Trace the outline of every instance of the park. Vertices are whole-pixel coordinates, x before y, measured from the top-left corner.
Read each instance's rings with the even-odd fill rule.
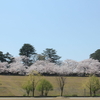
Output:
[[[3,54],[3,52],[0,52],[1,57],[0,68],[0,96],[6,97],[10,96],[11,97],[25,97],[27,100],[27,97],[34,97],[34,99],[38,99],[38,97],[49,97],[51,98],[44,98],[47,99],[53,99],[52,97],[59,97],[59,99],[71,99],[67,97],[73,97],[72,99],[75,97],[99,97],[100,95],[100,63],[99,59],[94,59],[95,55],[99,55],[98,51],[100,51],[100,49],[95,52],[96,53],[91,54],[89,59],[86,59],[82,61],[77,62],[77,61],[71,59],[67,59],[63,61],[58,60],[61,58],[61,57],[57,55],[55,50],[51,48],[47,48],[44,52],[45,53],[39,54],[35,53],[35,50],[33,46],[29,44],[24,44],[20,50],[19,56],[18,57],[14,57],[10,54],[9,53]],[[77,98],[75,98],[75,99],[79,99]]]
[[[26,90],[22,88],[22,85],[27,82],[28,76],[19,76],[7,75],[9,76],[5,75],[0,75],[0,84],[1,82],[0,89],[0,96],[6,96],[4,97],[11,96],[16,97],[16,96],[20,97],[20,96],[24,97],[27,96],[26,91]],[[66,81],[63,92],[63,96],[68,97],[76,97],[80,96],[78,97],[83,96],[83,97],[86,96],[90,96],[90,93],[88,88],[86,87],[84,87],[84,83],[90,78],[88,77],[69,77],[71,76],[67,77],[66,75],[65,79],[66,77]],[[55,96],[57,97],[58,96],[59,98],[60,94],[60,90],[59,85],[58,85],[56,80],[57,76],[35,76],[36,79],[43,79],[41,78],[45,79],[50,82],[53,86],[53,90],[51,91],[49,91],[48,96],[49,97],[54,97],[52,96],[56,97]],[[34,97],[38,97],[41,96],[41,92],[36,89],[34,95],[36,96]],[[32,91],[30,91],[30,95],[28,96],[32,97]],[[99,90],[96,95],[99,96]],[[84,89],[84,88],[86,88],[85,92]]]
[[[100,0],[1,0],[0,3],[0,100],[100,100],[100,51],[99,47],[100,43]]]

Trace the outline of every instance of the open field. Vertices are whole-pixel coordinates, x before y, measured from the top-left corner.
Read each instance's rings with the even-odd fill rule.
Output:
[[[22,96],[26,93],[25,90],[22,89],[22,84],[27,80],[27,76],[14,76],[0,75],[0,83],[3,85],[0,85],[0,96]],[[73,96],[77,95],[80,96],[84,96],[84,89],[83,85],[85,81],[86,83],[86,79],[87,81],[88,77],[66,77],[66,83],[64,91],[64,95],[67,96]],[[47,76],[42,77],[45,78],[53,84],[54,90],[49,92],[48,96],[58,96],[60,95],[60,91],[57,84],[55,76],[51,77]],[[39,93],[36,89],[35,94],[35,96],[40,96],[40,91]],[[89,91],[90,90],[86,89],[86,96],[89,96]],[[98,94],[100,94],[99,92]]]

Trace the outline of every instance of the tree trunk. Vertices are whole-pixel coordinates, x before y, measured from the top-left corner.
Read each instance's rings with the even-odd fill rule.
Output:
[[[35,89],[33,89],[33,96],[34,98],[34,93]]]
[[[44,92],[42,89],[41,94],[42,97],[44,93]]]
[[[90,89],[90,96],[92,96],[92,93]]]
[[[27,91],[27,96],[29,96],[29,91]]]
[[[45,96],[47,96],[49,91],[46,90],[45,92]]]
[[[63,96],[63,87],[61,90],[61,96]]]
[[[92,91],[90,86],[90,96],[92,96]]]
[[[94,95],[95,97],[96,95],[96,91],[93,91]]]
[[[45,92],[45,96],[47,96],[47,92]]]
[[[33,98],[34,96],[35,89],[34,80],[32,83],[33,88],[32,93],[33,91]]]

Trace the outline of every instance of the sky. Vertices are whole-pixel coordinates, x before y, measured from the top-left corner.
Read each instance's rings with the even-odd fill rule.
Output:
[[[98,49],[100,49],[100,0],[0,0],[0,50],[4,53],[8,52],[14,56],[14,57],[19,56],[19,51],[23,45],[23,44],[27,43],[32,45],[35,49],[36,53],[40,54],[47,48],[52,48],[56,50],[57,51],[57,55],[61,56],[60,60],[73,59],[71,60],[81,61],[89,58],[90,54],[94,52]]]

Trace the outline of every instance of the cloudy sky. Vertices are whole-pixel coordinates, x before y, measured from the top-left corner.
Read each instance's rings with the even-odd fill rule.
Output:
[[[24,43],[28,43],[34,46],[36,50],[36,52],[40,54],[41,53],[47,48],[52,48],[56,50],[58,55],[62,57],[61,60],[72,59],[78,61],[85,60],[83,59],[88,59],[90,54],[94,52],[98,49],[100,49],[100,0],[0,0],[0,51],[4,51],[2,52],[4,53],[8,52],[14,56],[18,56],[19,54],[19,50],[23,45]]]

